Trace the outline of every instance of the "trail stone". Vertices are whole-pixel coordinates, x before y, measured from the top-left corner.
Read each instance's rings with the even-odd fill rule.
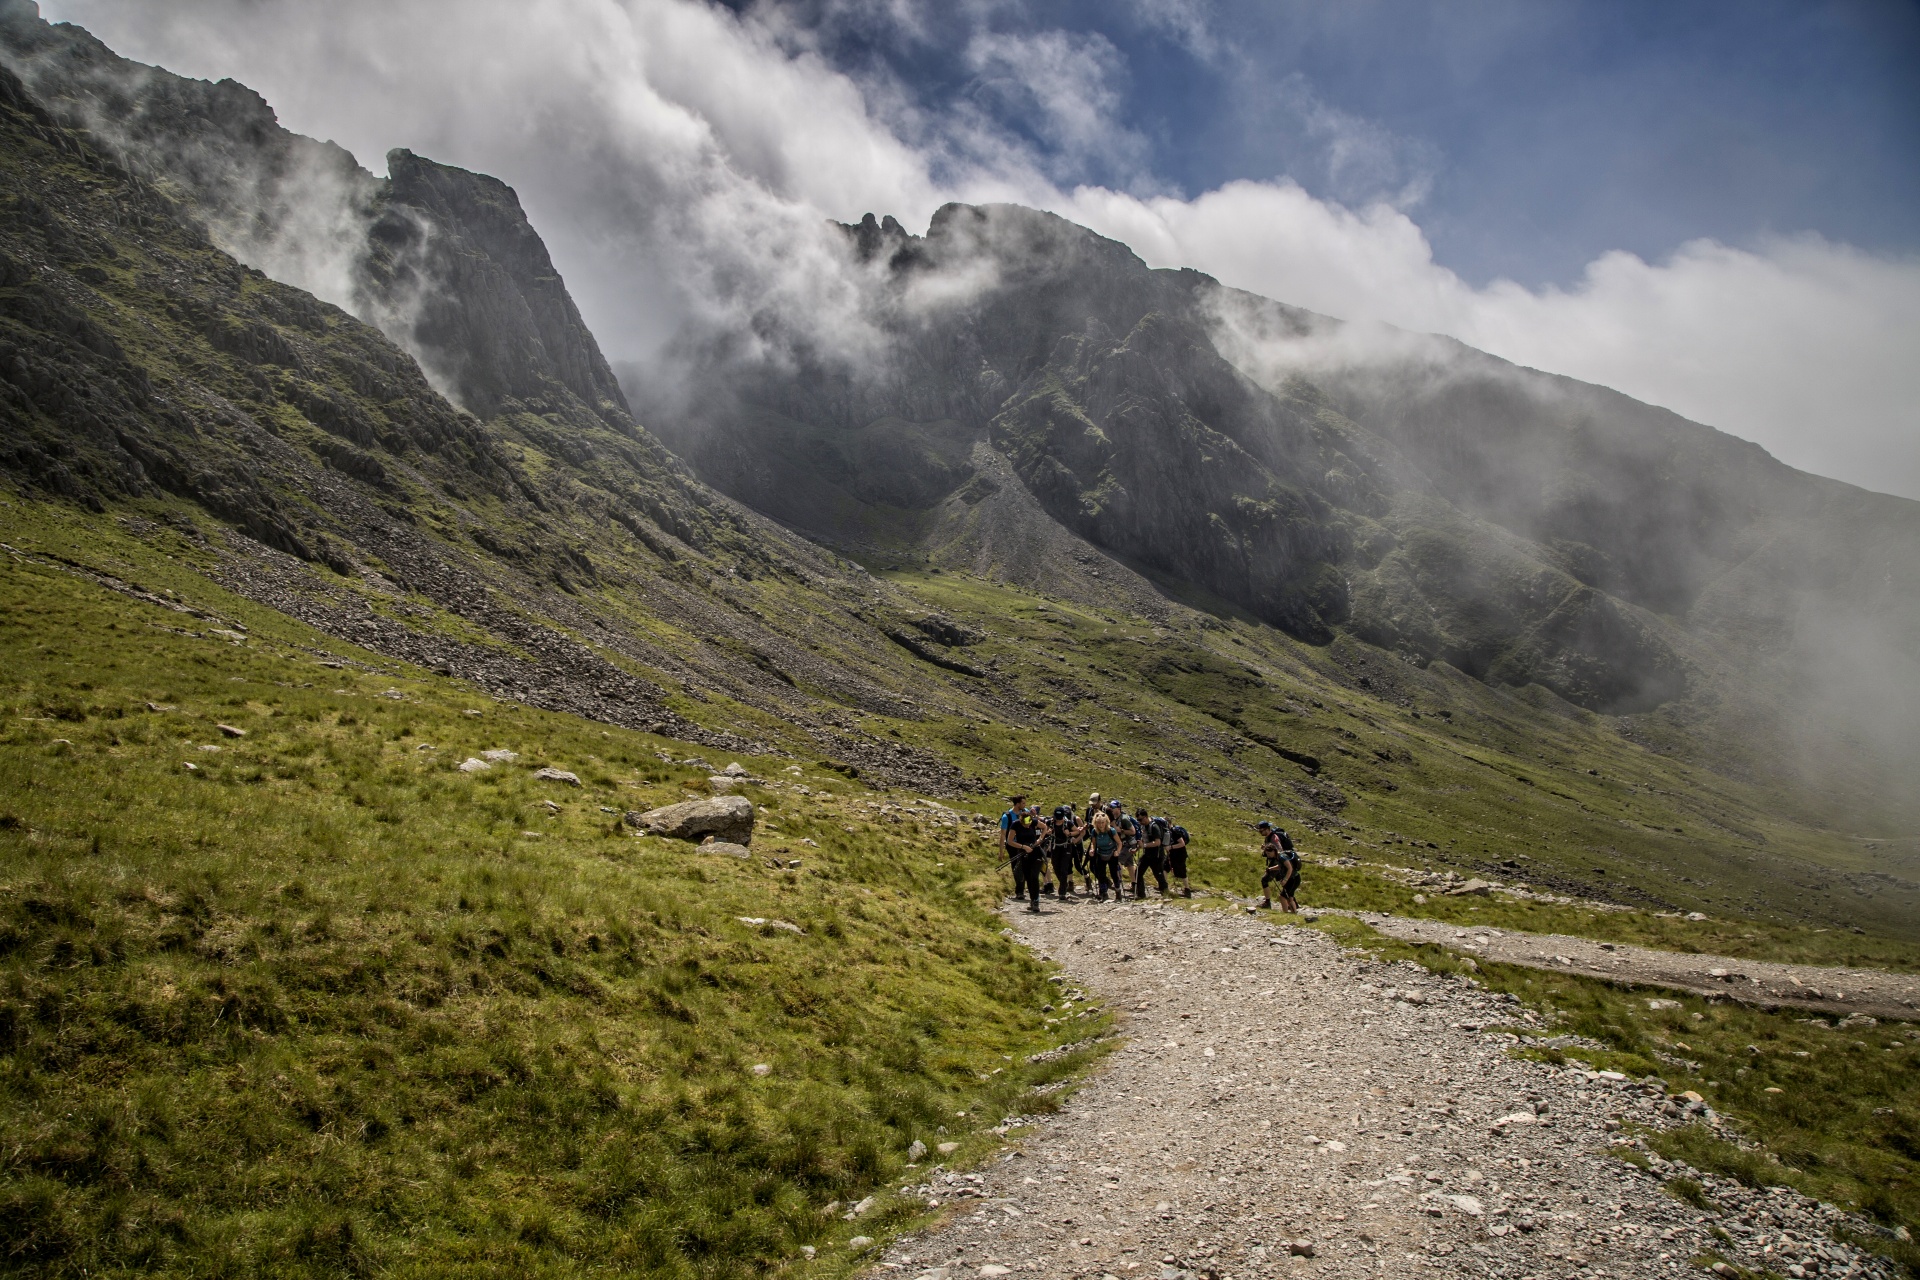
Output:
[[[1446,890],[1447,896],[1465,896],[1469,895],[1484,896],[1490,893],[1492,886],[1491,882],[1482,879],[1474,878],[1466,881],[1455,887]]]
[[[467,773],[475,773],[489,770],[492,766],[488,761],[474,757],[469,757],[458,766],[459,771]]]
[[[855,1250],[861,1250],[869,1247],[874,1243],[873,1238],[863,1235],[859,1235],[851,1238],[848,1242],[848,1248]]]
[[[906,1152],[906,1159],[908,1163],[917,1163],[926,1157],[928,1150],[923,1141],[916,1139],[909,1147]]]
[[[577,787],[582,785],[578,776],[571,772],[549,767],[543,767],[532,774],[535,779],[554,781]]]
[[[755,818],[753,804],[742,796],[717,796],[672,804],[643,813],[629,812],[626,819],[629,823],[654,834],[682,840],[697,840],[710,834],[718,839],[743,844],[750,843]]]
[[[944,1142],[937,1145],[935,1149],[940,1155],[948,1155],[958,1150],[960,1144],[957,1142]]]

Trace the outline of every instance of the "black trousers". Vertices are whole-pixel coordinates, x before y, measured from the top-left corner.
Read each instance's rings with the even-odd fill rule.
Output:
[[[1010,863],[1014,876],[1016,897],[1030,897],[1032,904],[1038,905],[1040,894],[1040,878],[1042,859],[1037,853],[1014,853]]]
[[[1071,849],[1057,849],[1050,855],[1052,868],[1057,881],[1060,894],[1064,897],[1069,893],[1072,887],[1072,879],[1074,868],[1074,858]]]
[[[1102,856],[1097,854],[1092,857],[1093,868],[1100,895],[1104,899],[1110,886],[1115,898],[1121,896],[1121,877],[1117,859],[1111,856]]]
[[[1168,884],[1161,853],[1157,850],[1143,850],[1140,855],[1133,882],[1135,899],[1140,899],[1145,897],[1145,879],[1148,872],[1152,873],[1164,898],[1168,893]]]

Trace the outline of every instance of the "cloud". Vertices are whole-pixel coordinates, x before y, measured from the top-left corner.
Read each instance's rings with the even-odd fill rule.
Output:
[[[689,332],[732,332],[777,349],[784,317],[851,354],[866,342],[867,296],[825,220],[887,211],[918,227],[942,201],[1007,199],[1050,208],[1128,243],[1154,265],[1198,267],[1233,285],[1331,314],[1447,334],[1523,364],[1606,384],[1760,443],[1793,465],[1920,497],[1920,260],[1877,256],[1810,237],[1783,237],[1742,248],[1696,241],[1653,263],[1621,252],[1597,258],[1574,287],[1531,290],[1503,280],[1477,289],[1439,263],[1414,217],[1423,165],[1399,139],[1320,103],[1304,81],[1274,85],[1280,120],[1317,138],[1347,204],[1316,198],[1288,179],[1233,182],[1188,200],[1156,194],[1137,137],[1119,123],[1125,62],[1104,38],[1066,31],[999,31],[1009,6],[976,0],[956,22],[975,85],[1025,121],[1015,134],[963,95],[946,110],[917,105],[885,77],[844,74],[768,10],[734,11],[695,0],[346,0],[321,6],[286,0],[48,0],[49,17],[78,20],[124,53],[192,75],[235,77],[263,92],[291,128],[344,143],[374,169],[390,146],[492,173],[514,185],[612,360],[652,363]],[[886,21],[903,41],[945,29],[907,0],[838,0],[846,20]],[[1135,0],[1135,15],[1197,39],[1208,32],[1203,8],[1173,0]]]
[[[1316,199],[1294,184],[1241,182],[1188,201],[1134,197],[1086,187],[1063,199],[1055,210],[1126,242],[1153,265],[1196,267],[1232,285],[1335,316],[1448,335],[1514,362],[1608,386],[1763,445],[1790,464],[1885,492],[1920,497],[1920,328],[1920,258],[1889,258],[1808,236],[1774,238],[1746,250],[1704,240],[1688,243],[1657,264],[1617,251],[1592,262],[1575,288],[1531,290],[1505,280],[1477,289],[1437,262],[1417,222],[1384,202],[1354,210]]]
[[[1060,180],[1071,181],[1095,174],[1119,174],[1123,185],[1134,185],[1145,178],[1146,138],[1116,123],[1122,102],[1118,86],[1125,73],[1125,59],[1104,36],[1049,30],[1028,34],[976,33],[965,50],[965,61],[977,77],[975,91],[997,98],[1008,113],[1026,119],[1032,132],[1048,145],[1046,171]]]

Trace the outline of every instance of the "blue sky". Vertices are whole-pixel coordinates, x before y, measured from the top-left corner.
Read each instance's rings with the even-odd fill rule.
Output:
[[[1572,283],[1598,254],[1621,249],[1652,260],[1699,236],[1743,246],[1765,235],[1809,231],[1872,251],[1920,249],[1920,5],[1879,0],[1819,4],[1767,0],[1436,2],[1275,3],[1270,0],[1063,0],[940,4],[763,1],[734,7],[793,23],[833,65],[867,81],[884,79],[933,116],[959,105],[988,113],[1047,157],[1055,180],[1190,197],[1234,179],[1292,178],[1314,195],[1352,205],[1383,198],[1416,214],[1440,261],[1476,285],[1502,275],[1530,286]],[[1116,143],[1111,151],[1049,136],[1028,95],[1007,93],[969,51],[985,33],[1026,38],[1065,31],[1104,51]]]

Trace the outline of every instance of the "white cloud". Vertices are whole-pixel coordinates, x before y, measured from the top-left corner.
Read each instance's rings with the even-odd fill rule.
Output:
[[[263,92],[291,128],[344,143],[375,169],[390,146],[496,174],[516,187],[611,359],[646,360],[690,324],[751,330],[755,315],[812,315],[815,333],[859,349],[862,298],[823,222],[885,211],[916,227],[945,199],[1008,199],[1049,207],[1130,244],[1151,264],[1195,266],[1233,285],[1330,314],[1449,334],[1519,363],[1602,383],[1758,442],[1793,464],[1883,490],[1920,497],[1920,260],[1880,258],[1813,238],[1782,238],[1741,250],[1698,241],[1653,264],[1622,253],[1600,257],[1574,288],[1529,290],[1505,281],[1475,289],[1439,263],[1407,208],[1417,188],[1352,208],[1316,199],[1289,181],[1232,183],[1190,200],[1054,186],[1048,164],[1101,165],[1137,187],[1138,140],[1115,124],[1123,65],[1106,42],[1059,32],[975,37],[970,52],[984,86],[1027,103],[1033,132],[1055,148],[1052,157],[1004,134],[982,112],[920,113],[882,83],[851,80],[762,21],[692,0],[346,0],[319,6],[288,0],[48,0],[49,17],[79,20],[125,54],[198,76],[233,76]],[[1393,139],[1370,132],[1365,120],[1303,117],[1361,184],[1403,168]],[[1198,5],[1139,0],[1140,12],[1205,32]]]
[[[992,94],[1029,121],[1033,132],[1052,146],[1050,170],[1069,179],[1104,171],[1124,173],[1129,184],[1143,176],[1142,166],[1147,150],[1144,137],[1115,123],[1121,103],[1118,85],[1126,70],[1123,55],[1103,36],[1050,30],[1029,34],[982,32],[971,38],[965,51],[966,64],[977,76],[976,91]]]
[[[1234,183],[1190,201],[1143,199],[1083,188],[1060,200],[1056,210],[1129,244],[1153,265],[1196,267],[1238,287],[1331,315],[1446,334],[1517,363],[1609,386],[1761,444],[1792,465],[1886,492],[1920,497],[1920,286],[1920,258],[1889,259],[1808,236],[1773,239],[1748,250],[1696,240],[1657,264],[1617,251],[1594,261],[1574,288],[1531,290],[1504,280],[1476,289],[1434,260],[1427,240],[1411,217],[1383,203],[1355,211],[1315,199],[1292,183]]]

